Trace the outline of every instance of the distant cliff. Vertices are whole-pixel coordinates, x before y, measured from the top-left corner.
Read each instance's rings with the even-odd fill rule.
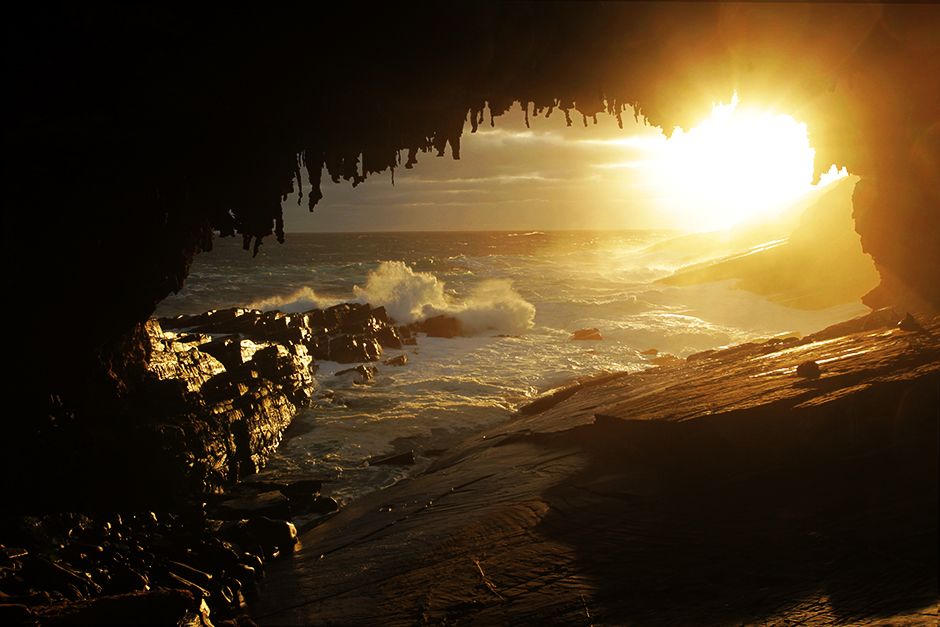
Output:
[[[804,210],[794,230],[787,236],[771,243],[755,240],[753,249],[716,260],[685,267],[659,282],[671,285],[688,285],[733,279],[738,288],[761,294],[774,301],[790,307],[809,309],[820,309],[850,302],[856,302],[878,284],[878,274],[870,257],[863,253],[858,235],[852,230],[852,196],[855,179],[842,179]]]

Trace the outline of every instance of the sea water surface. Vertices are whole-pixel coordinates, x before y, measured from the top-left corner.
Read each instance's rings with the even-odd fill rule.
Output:
[[[383,359],[405,352],[409,363],[402,367],[381,365],[373,385],[356,385],[334,372],[351,366],[320,361],[315,405],[297,415],[286,439],[261,475],[264,479],[290,480],[315,477],[328,481],[324,491],[343,502],[398,481],[458,440],[508,419],[515,408],[543,392],[577,378],[612,371],[636,371],[651,365],[639,352],[651,348],[678,356],[739,342],[788,333],[807,333],[866,311],[857,303],[816,311],[790,309],[735,288],[730,282],[681,288],[655,283],[692,258],[667,243],[676,233],[658,231],[342,233],[288,234],[287,244],[266,243],[255,259],[233,239],[217,239],[214,251],[197,256],[184,290],[160,303],[158,317],[235,306],[301,311],[351,300],[384,306],[400,324],[440,313],[457,316],[472,335],[453,339],[419,337],[418,345],[384,353]],[[414,467],[369,466],[367,458],[414,449],[420,463]],[[603,341],[570,341],[572,330],[596,326]]]

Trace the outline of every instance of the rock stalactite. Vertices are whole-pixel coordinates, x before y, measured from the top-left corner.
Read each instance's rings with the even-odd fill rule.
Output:
[[[140,323],[152,313],[157,302],[182,286],[194,254],[211,248],[213,233],[242,236],[246,249],[257,252],[270,236],[284,240],[283,198],[300,184],[310,208],[321,199],[321,174],[356,185],[372,173],[415,165],[427,152],[459,158],[464,120],[478,127],[488,107],[491,124],[517,100],[536,116],[559,111],[568,121],[629,112],[665,129],[694,124],[714,101],[727,100],[731,92],[769,102],[808,123],[819,169],[834,161],[862,177],[855,195],[856,225],[884,280],[868,301],[930,310],[940,306],[938,210],[940,13],[935,6],[628,3],[466,3],[440,7],[422,4],[362,8],[299,6],[286,10],[260,6],[187,8],[55,6],[7,16],[5,32],[7,92],[4,113],[11,197],[5,205],[7,242],[12,242],[13,293],[36,313],[18,321],[24,339],[22,376],[34,413],[65,415],[90,394],[118,397],[134,376],[132,351],[143,349]],[[69,360],[49,358],[61,349],[63,323],[81,331],[69,336]],[[12,419],[16,442],[33,416]]]

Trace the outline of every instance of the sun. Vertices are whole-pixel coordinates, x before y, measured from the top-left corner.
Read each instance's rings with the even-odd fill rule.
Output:
[[[735,93],[729,104],[717,104],[708,118],[687,132],[678,127],[670,138],[659,143],[650,159],[648,171],[661,210],[671,213],[679,228],[691,230],[716,230],[754,219],[772,216],[807,192],[812,186],[815,152],[810,145],[806,126],[790,116],[757,109],[740,107]]]

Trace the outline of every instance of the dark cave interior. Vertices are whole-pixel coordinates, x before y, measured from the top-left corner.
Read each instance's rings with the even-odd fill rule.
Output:
[[[935,6],[616,3],[465,3],[323,8],[319,5],[191,7],[53,5],[6,19],[7,96],[5,100],[8,174],[14,197],[6,206],[6,227],[16,265],[13,292],[31,311],[18,317],[25,359],[19,375],[40,420],[24,414],[14,420],[30,432],[49,415],[118,401],[135,376],[141,325],[161,299],[182,286],[194,255],[211,249],[213,234],[242,236],[247,254],[273,239],[284,241],[281,199],[308,176],[315,190],[304,200],[315,208],[321,167],[332,180],[358,184],[365,176],[421,161],[425,153],[458,156],[464,120],[482,124],[485,104],[496,117],[520,100],[534,116],[560,109],[575,124],[587,124],[595,114],[636,115],[664,128],[690,124],[710,104],[732,92],[772,94],[777,107],[807,121],[820,170],[835,162],[862,177],[854,196],[856,228],[881,273],[882,284],[865,298],[870,306],[894,305],[917,312],[940,308],[940,218],[937,174],[940,166],[940,27]],[[49,357],[66,340],[69,359]],[[63,339],[62,323],[81,331]]]

